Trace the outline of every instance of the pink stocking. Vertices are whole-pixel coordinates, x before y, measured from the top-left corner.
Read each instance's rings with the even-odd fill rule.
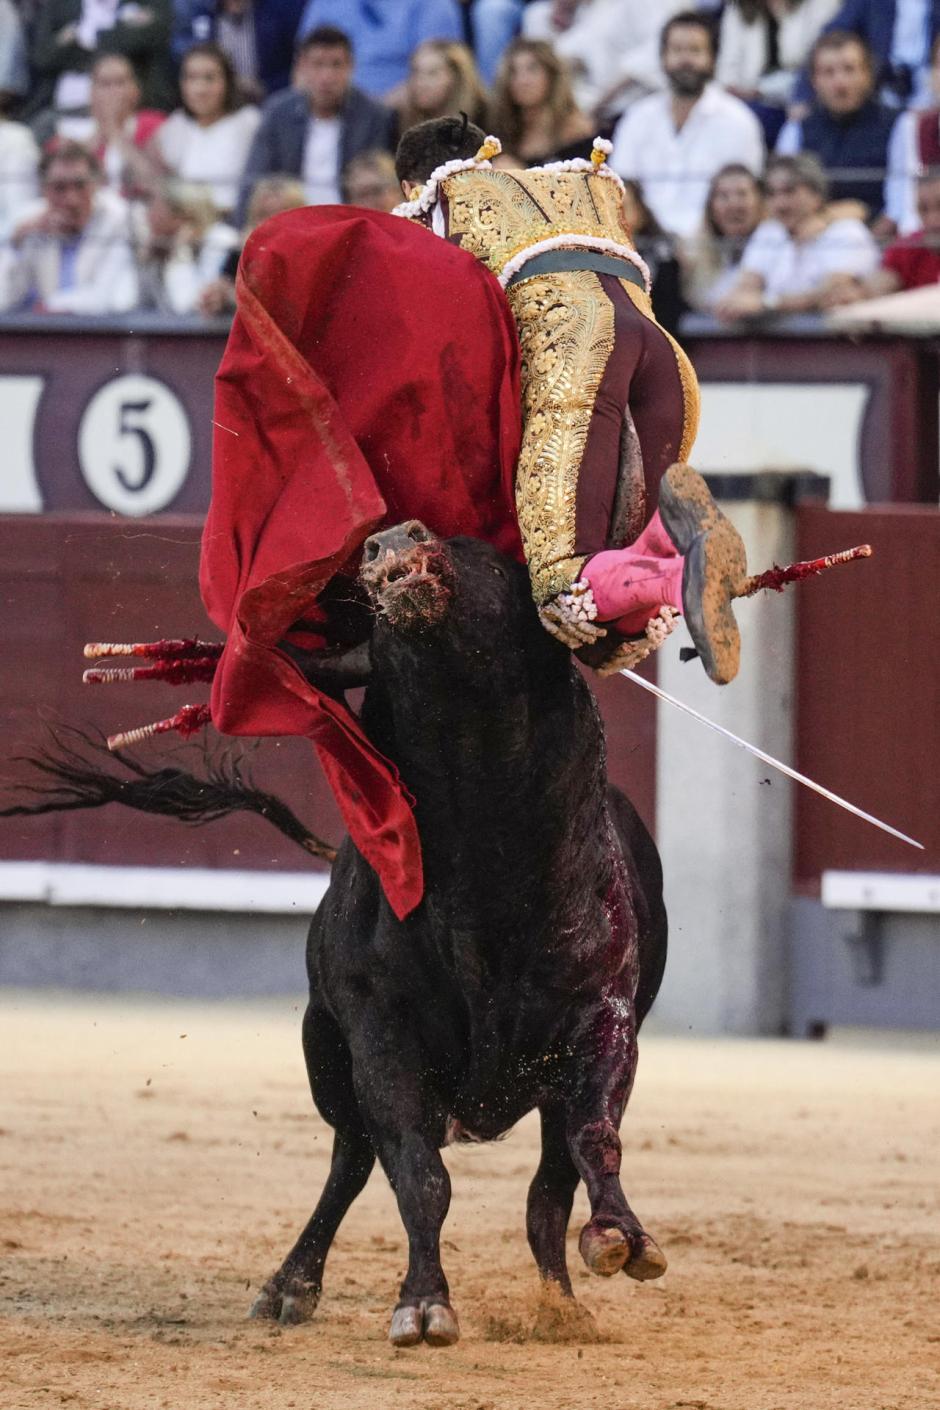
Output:
[[[633,545],[622,549],[603,551],[587,561],[581,575],[590,585],[597,608],[599,621],[612,623],[616,630],[625,635],[635,635],[643,632],[648,621],[665,605],[682,612],[682,585],[684,562],[663,529],[657,514]],[[662,539],[670,547],[670,554],[660,554],[654,550],[663,546]]]
[[[678,556],[678,550],[662,524],[660,514],[657,509],[652,518],[629,548],[643,555],[666,559]]]

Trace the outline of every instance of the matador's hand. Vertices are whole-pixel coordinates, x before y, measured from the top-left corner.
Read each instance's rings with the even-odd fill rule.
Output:
[[[539,616],[543,627],[572,650],[592,644],[607,635],[606,629],[596,623],[597,609],[589,583],[582,579],[572,584],[571,588],[558,594],[539,609]]]
[[[619,644],[607,658],[594,667],[599,676],[604,677],[617,673],[623,669],[633,669],[663,645],[678,623],[680,613],[670,606],[662,606],[657,614],[648,621],[643,637],[633,640],[626,640]]]

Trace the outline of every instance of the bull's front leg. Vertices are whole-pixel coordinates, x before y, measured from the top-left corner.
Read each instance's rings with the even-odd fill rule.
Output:
[[[625,1197],[620,1178],[622,1155],[619,1127],[633,1081],[637,1057],[635,1027],[631,1018],[624,1022],[619,999],[613,1005],[618,1021],[612,1025],[606,1011],[591,1035],[590,1052],[582,1055],[583,1069],[577,1077],[575,1090],[566,1107],[566,1134],[572,1159],[586,1186],[592,1215],[580,1234],[579,1249],[590,1270],[604,1277],[622,1271],[638,1281],[661,1277],[667,1267],[665,1256],[634,1214]]]
[[[440,1232],[449,1207],[451,1190],[449,1175],[436,1145],[422,1133],[409,1131],[383,1141],[380,1156],[394,1190],[409,1242],[409,1262],[389,1331],[390,1340],[397,1346],[412,1346],[423,1340],[433,1346],[451,1345],[460,1338],[457,1317],[450,1304],[448,1284],[440,1261]]]

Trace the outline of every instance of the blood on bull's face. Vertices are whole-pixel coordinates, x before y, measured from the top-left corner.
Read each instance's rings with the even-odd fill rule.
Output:
[[[370,536],[365,543],[360,578],[378,615],[397,631],[405,633],[424,630],[439,625],[446,614],[453,595],[454,575],[450,558],[445,549],[418,520],[411,520]]]
[[[526,569],[486,543],[471,538],[436,539],[420,522],[412,520],[371,536],[365,543],[360,578],[376,614],[372,646],[373,663],[383,670],[394,670],[396,661],[413,665],[417,655],[433,674],[446,673],[453,683],[487,683],[488,691],[505,688],[525,662],[548,655],[560,666],[567,654],[540,628]]]

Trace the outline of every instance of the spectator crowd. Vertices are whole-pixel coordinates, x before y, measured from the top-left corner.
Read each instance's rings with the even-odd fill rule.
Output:
[[[533,165],[588,154],[595,133],[612,138],[611,165],[624,180],[626,218],[654,274],[654,302],[661,320],[673,328],[687,309],[731,323],[809,313],[940,281],[940,0],[560,0],[68,0],[0,0],[0,312],[222,314],[232,309],[239,249],[249,231],[270,215],[300,206],[336,202],[389,211],[402,199],[392,154],[401,131],[428,118],[461,113],[501,138],[505,166]]]

